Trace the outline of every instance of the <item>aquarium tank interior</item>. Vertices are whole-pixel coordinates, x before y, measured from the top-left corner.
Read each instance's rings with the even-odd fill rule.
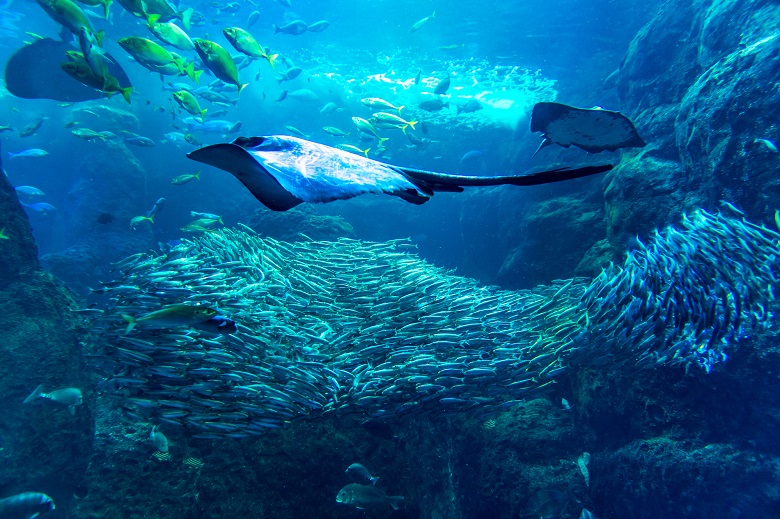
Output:
[[[557,0],[415,0],[0,0],[0,386],[4,402],[0,431],[0,519],[684,519],[780,518],[780,211],[780,3],[768,0]]]

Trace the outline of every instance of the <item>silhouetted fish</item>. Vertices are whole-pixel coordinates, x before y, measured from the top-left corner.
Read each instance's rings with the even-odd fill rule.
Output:
[[[114,215],[110,213],[105,212],[99,214],[96,219],[96,222],[104,225],[112,223],[115,219]]]
[[[639,135],[632,121],[618,112],[606,110],[600,108],[584,109],[557,103],[544,102],[534,105],[531,120],[531,132],[542,132],[544,139],[535,154],[544,147],[554,143],[566,148],[573,145],[591,153],[597,153],[603,151],[614,151],[621,148],[632,147],[644,147],[646,144]]]
[[[59,101],[76,102],[105,98],[105,94],[99,90],[91,88],[75,80],[62,70],[60,64],[65,61],[66,51],[77,51],[76,47],[68,43],[47,38],[24,46],[20,49],[8,60],[5,70],[5,80],[8,91],[14,96],[27,99],[50,99]],[[105,60],[110,74],[115,77],[122,88],[131,87],[130,81],[123,69],[108,53],[101,54]]]

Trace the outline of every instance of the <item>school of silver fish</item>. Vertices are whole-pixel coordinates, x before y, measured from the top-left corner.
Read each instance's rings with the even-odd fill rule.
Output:
[[[780,273],[779,233],[736,216],[698,210],[685,217],[680,228],[666,228],[630,252],[622,266],[612,265],[594,279],[574,278],[527,290],[510,291],[484,286],[431,265],[416,256],[414,246],[404,239],[379,244],[354,240],[281,242],[243,230],[223,228],[184,242],[165,254],[136,254],[114,265],[120,277],[102,287],[111,300],[109,308],[92,319],[98,332],[90,350],[92,361],[106,376],[102,386],[133,419],[188,428],[200,438],[242,438],[331,412],[359,412],[374,418],[425,412],[460,411],[491,412],[543,394],[563,374],[576,368],[620,365],[644,368],[665,365],[711,369],[742,339],[766,327],[775,304],[774,290]],[[218,335],[190,327],[154,328],[139,326],[127,335],[122,314],[140,316],[172,304],[207,305],[238,323],[236,333]]]

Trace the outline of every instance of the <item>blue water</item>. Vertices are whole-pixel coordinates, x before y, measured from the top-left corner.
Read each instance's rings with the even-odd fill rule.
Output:
[[[548,159],[530,158],[540,141],[527,130],[530,110],[536,101],[557,99],[571,104],[619,109],[615,90],[602,88],[604,79],[618,67],[626,45],[652,13],[652,2],[637,7],[633,2],[563,2],[551,7],[544,2],[503,3],[457,2],[294,2],[292,9],[271,1],[258,4],[240,1],[232,12],[220,12],[215,3],[179,5],[196,8],[203,25],[193,25],[189,36],[211,38],[239,57],[220,31],[225,26],[245,27],[252,10],[262,13],[251,31],[261,45],[280,55],[279,71],[293,64],[304,69],[298,78],[280,85],[268,63],[259,59],[240,71],[241,81],[249,84],[235,107],[200,102],[208,111],[227,110],[219,119],[242,123],[240,135],[287,134],[289,124],[316,141],[332,145],[342,142],[375,149],[369,156],[398,165],[451,173],[484,175],[517,174],[534,167],[544,168]],[[109,22],[92,15],[95,30],[106,30],[105,49],[122,65],[134,85],[131,106],[118,97],[79,104],[81,108],[101,104],[133,113],[141,123],[134,131],[157,142],[154,148],[127,147],[146,171],[143,181],[125,182],[121,188],[133,191],[135,206],[123,208],[132,215],[143,215],[159,197],[167,198],[167,207],[154,223],[154,240],[161,242],[179,238],[192,210],[222,214],[226,222],[246,221],[258,205],[231,176],[207,167],[201,179],[185,186],[172,186],[169,179],[179,174],[194,173],[200,168],[183,156],[195,146],[162,142],[171,131],[187,132],[186,113],[177,108],[173,119],[171,92],[162,90],[163,81],[195,84],[185,77],[160,77],[137,64],[115,43],[121,37],[133,35],[154,39],[143,22],[113,4]],[[114,193],[105,192],[101,176],[116,174],[106,169],[82,176],[93,152],[102,144],[77,140],[63,124],[78,118],[79,126],[99,131],[120,129],[88,115],[71,115],[79,106],[61,108],[56,101],[18,99],[4,95],[0,101],[3,123],[19,128],[45,116],[45,123],[35,135],[22,139],[15,131],[3,134],[3,149],[14,152],[29,148],[45,148],[48,157],[6,160],[6,169],[14,185],[34,185],[46,193],[44,200],[58,208],[58,213],[32,216],[41,254],[60,251],[91,230],[73,224],[73,212],[87,209],[78,203],[81,190],[91,190],[106,203],[94,211],[116,210]],[[446,267],[462,266],[465,240],[454,221],[476,209],[459,195],[441,194],[422,208],[375,196],[316,208],[322,213],[345,216],[361,238],[377,240],[413,236],[424,256]],[[410,148],[410,142],[399,130],[381,130],[382,136],[391,136],[386,153],[376,156],[376,142],[360,142],[351,116],[369,117],[374,110],[359,104],[363,97],[379,97],[406,108],[401,114],[409,120],[424,121],[430,133],[426,136],[417,128],[414,135],[434,141],[423,150]],[[5,5],[0,62],[31,38],[26,32],[57,39],[61,28],[34,3],[15,0]],[[325,19],[332,24],[323,32],[298,35],[273,34],[272,25],[296,19],[310,23]],[[453,104],[442,112],[428,113],[416,106],[433,98],[432,89],[448,73],[453,83],[444,100]],[[318,101],[275,101],[283,90],[309,89],[318,96]],[[456,115],[455,106],[477,98],[485,108],[477,113]],[[193,132],[203,144],[223,142],[235,137]],[[321,129],[331,125],[351,134],[346,139],[331,137]],[[409,31],[413,23],[435,12],[437,16],[415,33]],[[324,116],[318,112],[328,102],[336,103],[342,111]],[[474,161],[460,162],[467,151],[480,151],[482,156]],[[585,152],[570,153],[570,162],[587,160]],[[528,196],[550,192],[545,188],[532,188]],[[195,53],[183,56],[202,67]],[[485,272],[467,270],[466,274],[489,277]],[[423,79],[418,86],[412,83],[418,71]],[[201,84],[215,80],[205,73]],[[111,225],[127,225],[125,217]]]

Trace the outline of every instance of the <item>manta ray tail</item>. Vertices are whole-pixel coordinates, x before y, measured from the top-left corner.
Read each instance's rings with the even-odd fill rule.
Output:
[[[605,165],[589,166],[577,168],[561,168],[522,175],[482,177],[478,176],[468,176],[444,174],[405,168],[395,168],[401,173],[424,189],[434,192],[448,191],[453,192],[463,191],[463,187],[508,185],[525,186],[538,185],[559,182],[592,175],[608,171],[614,167],[610,163]]]

